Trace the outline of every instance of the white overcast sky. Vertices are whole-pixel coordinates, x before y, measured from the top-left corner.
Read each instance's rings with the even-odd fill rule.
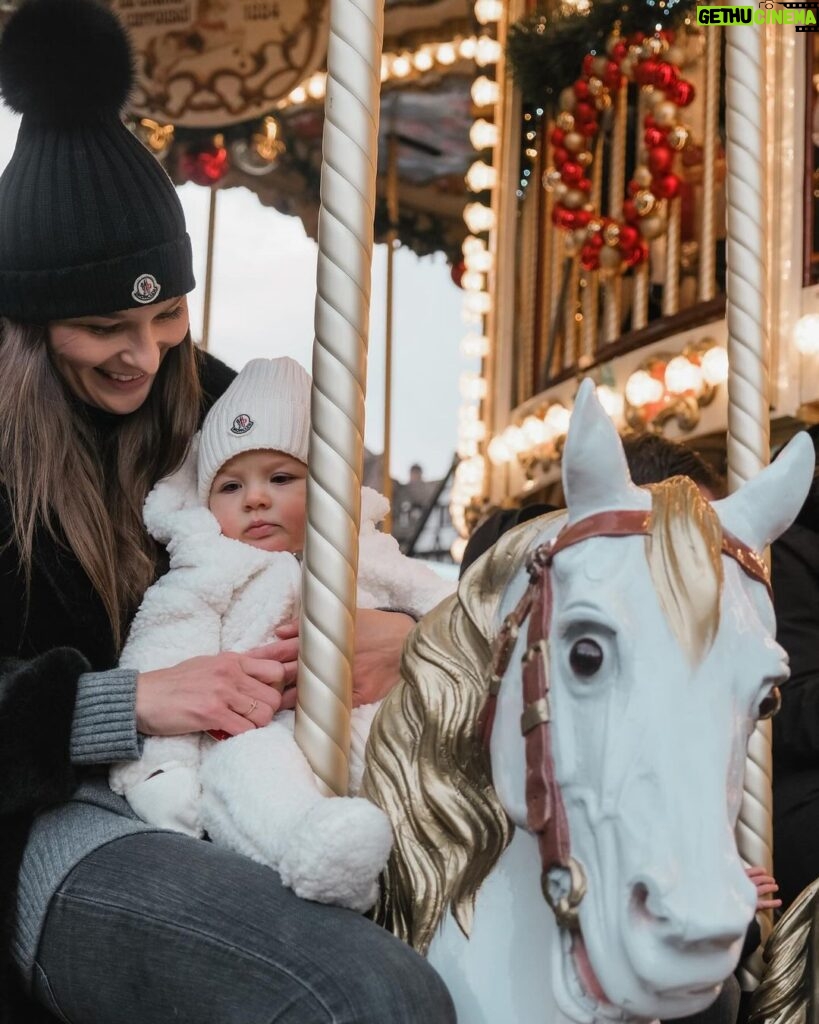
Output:
[[[290,355],[310,370],[316,269],[316,244],[307,238],[300,221],[262,206],[253,194],[243,188],[219,192],[209,349],[237,369],[252,357]],[[420,259],[403,248],[397,252],[394,299],[392,473],[399,481],[407,480],[410,464],[420,462],[428,479],[442,475],[450,465],[457,438],[458,379],[462,370],[471,369],[459,355],[459,339],[468,331],[461,318],[461,290],[453,284],[443,255]],[[374,255],[365,441],[369,449],[381,452],[383,444],[384,377],[385,247],[377,246]],[[208,204],[208,190],[188,183],[180,191],[194,250],[197,288],[190,298],[193,333],[198,339],[201,329]],[[0,166],[4,167],[14,147],[18,118],[0,107]]]

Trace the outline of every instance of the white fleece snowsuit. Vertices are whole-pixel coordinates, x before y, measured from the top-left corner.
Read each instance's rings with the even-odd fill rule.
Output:
[[[377,879],[389,854],[392,838],[387,818],[375,806],[360,798],[323,798],[311,770],[293,737],[293,712],[282,712],[267,726],[218,743],[205,734],[145,738],[141,760],[114,765],[109,776],[112,790],[124,795],[139,816],[153,825],[209,838],[278,870],[283,882],[303,897],[366,911],[377,897]],[[185,463],[176,473],[157,484],[146,500],[144,515],[147,530],[168,549],[171,570],[148,589],[132,625],[119,665],[145,671],[169,667],[196,656],[247,650],[275,639],[275,628],[298,615],[302,565],[292,553],[264,551],[222,535],[214,515],[198,501],[196,481],[196,442]],[[395,540],[375,528],[389,510],[385,497],[363,488],[357,604],[361,607],[401,609],[421,617],[455,588],[425,566],[402,555]],[[350,784],[354,794],[360,784],[366,740],[377,704],[353,709]]]

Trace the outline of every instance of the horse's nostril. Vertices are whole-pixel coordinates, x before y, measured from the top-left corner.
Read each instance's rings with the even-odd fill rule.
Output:
[[[633,884],[632,889],[629,909],[630,913],[635,920],[653,924],[664,923],[669,919],[661,911],[662,909],[657,900],[652,898],[652,894],[646,882],[638,881]]]

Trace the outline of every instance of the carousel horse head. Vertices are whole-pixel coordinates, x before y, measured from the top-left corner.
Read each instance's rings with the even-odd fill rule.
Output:
[[[798,435],[775,463],[727,499],[710,504],[689,479],[678,477],[645,489],[632,485],[619,436],[586,381],[579,391],[562,460],[567,512],[532,521],[507,534],[465,574],[457,594],[420,622],[407,644],[402,684],[384,703],[369,739],[365,790],[392,818],[397,843],[386,873],[381,918],[401,936],[424,951],[448,910],[468,935],[477,894],[517,828],[531,833],[540,848],[543,893],[560,931],[548,964],[558,1005],[570,1020],[628,1020],[691,1014],[709,1004],[735,966],[755,905],[755,889],[745,874],[735,844],[747,742],[758,718],[771,712],[788,673],[786,655],[777,644],[767,571],[759,553],[794,520],[814,472],[812,444]]]

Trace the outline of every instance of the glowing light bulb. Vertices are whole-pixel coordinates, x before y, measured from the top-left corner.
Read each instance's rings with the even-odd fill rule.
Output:
[[[514,454],[526,451],[531,445],[521,427],[514,425],[508,425],[501,435],[507,446]]]
[[[475,36],[463,38],[458,45],[458,52],[460,57],[466,60],[473,60],[475,56],[477,41]]]
[[[485,282],[484,274],[468,271],[461,276],[461,287],[468,292],[479,292],[483,290]]]
[[[480,150],[492,148],[496,146],[499,140],[499,129],[497,125],[480,117],[473,124],[470,129],[469,136],[471,144],[476,150]]]
[[[503,14],[503,5],[502,0],[477,0],[474,7],[475,16],[479,23],[483,25],[499,22]]]
[[[638,370],[631,374],[626,383],[625,390],[625,398],[631,406],[638,408],[661,400],[664,393],[664,387],[661,381],[653,377],[644,370]]]
[[[464,299],[463,308],[467,315],[472,316],[485,316],[491,311],[492,305],[491,296],[486,292],[467,292]]]
[[[470,191],[477,192],[491,189],[495,187],[497,183],[497,170],[491,165],[479,160],[473,163],[470,167],[465,177],[466,184]]]
[[[460,346],[460,352],[463,357],[468,359],[479,358],[484,358],[489,352],[490,343],[488,337],[476,334],[468,334],[462,340]]]
[[[543,420],[537,416],[531,415],[525,418],[521,425],[521,429],[530,446],[536,446],[544,443],[548,438],[548,432]]]
[[[728,355],[726,349],[716,346],[705,352],[701,361],[701,370],[704,381],[710,385],[719,385],[727,380],[729,369]]]
[[[326,75],[320,71],[311,76],[307,83],[306,90],[309,96],[314,99],[320,99],[324,97],[326,90]]]
[[[701,392],[703,384],[703,377],[701,369],[684,356],[677,356],[670,360],[665,369],[665,385],[668,391],[673,394],[682,394],[689,391],[695,394]]]
[[[568,429],[570,418],[570,413],[567,408],[559,404],[554,404],[549,407],[544,417],[544,421],[548,428],[552,431],[554,436],[560,436],[565,434]]]
[[[412,59],[415,67],[419,72],[425,72],[431,69],[434,64],[434,59],[432,53],[426,48],[420,48],[414,55]]]
[[[438,63],[445,66],[453,65],[457,58],[457,53],[453,44],[449,43],[442,43],[437,48],[435,54],[435,58]]]
[[[482,36],[477,39],[475,55],[475,62],[481,67],[485,67],[492,64],[496,64],[500,59],[502,52],[501,44],[496,40],[487,36]]]
[[[468,228],[473,234],[477,234],[491,230],[495,224],[495,216],[494,212],[490,207],[478,202],[467,204],[464,210],[464,220]]]
[[[299,85],[288,94],[288,98],[293,105],[300,105],[306,102],[307,98],[307,93],[305,88]]]
[[[485,76],[480,76],[474,80],[471,89],[471,96],[474,103],[479,107],[487,107],[495,105],[498,101],[500,96],[500,87],[498,83]]]
[[[460,376],[459,387],[462,398],[468,401],[479,401],[486,397],[487,389],[487,381],[478,374],[470,372],[465,372]]]
[[[495,465],[502,465],[511,461],[514,454],[510,449],[502,435],[498,435],[491,440],[487,448],[487,454],[490,461]]]
[[[800,318],[797,322],[794,329],[794,341],[798,350],[804,355],[812,355],[819,352],[819,314],[808,314]]]
[[[623,395],[607,385],[601,385],[596,388],[597,396],[603,408],[609,417],[615,420],[622,416],[624,402]]]
[[[392,65],[392,76],[396,78],[403,78],[409,75],[412,69],[412,63],[409,54],[401,54],[394,59]]]

